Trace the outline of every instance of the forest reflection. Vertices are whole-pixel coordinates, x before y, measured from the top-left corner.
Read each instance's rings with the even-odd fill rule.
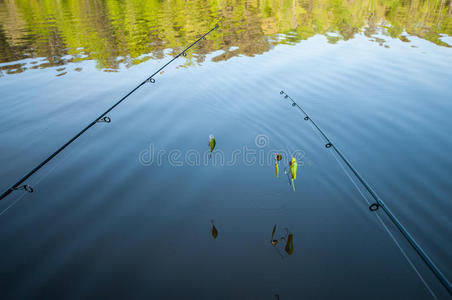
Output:
[[[0,74],[14,74],[25,70],[52,67],[88,60],[96,61],[97,68],[106,71],[117,71],[121,66],[130,67],[150,59],[159,59],[167,55],[173,55],[218,23],[221,27],[198,45],[195,51],[188,55],[184,66],[202,63],[208,54],[216,51],[212,60],[221,61],[240,55],[252,56],[266,52],[277,44],[295,44],[319,34],[326,36],[329,43],[352,39],[358,34],[363,34],[370,40],[387,47],[385,38],[396,38],[409,43],[410,36],[415,36],[429,41],[439,46],[452,47],[440,38],[452,35],[452,0],[446,0],[347,0],[163,0],[94,0],[90,1],[72,0],[0,0]]]

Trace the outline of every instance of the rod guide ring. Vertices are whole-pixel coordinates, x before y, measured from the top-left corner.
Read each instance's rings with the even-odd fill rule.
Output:
[[[370,205],[369,208],[370,211],[377,211],[379,209],[380,205],[378,203],[374,203]]]
[[[17,190],[22,190],[26,191],[30,193],[33,193],[34,191],[34,190],[30,185],[26,184],[15,188],[12,189]]]
[[[111,122],[111,118],[107,116],[106,116],[104,117],[103,117],[97,120],[96,122],[102,122],[109,123]]]
[[[330,148],[332,146],[332,142],[331,144],[330,142],[325,145],[326,148]]]

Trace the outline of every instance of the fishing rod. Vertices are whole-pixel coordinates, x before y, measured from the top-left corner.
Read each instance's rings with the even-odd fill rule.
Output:
[[[452,285],[430,258],[414,239],[404,226],[400,222],[384,202],[370,186],[367,182],[344,156],[341,152],[331,141],[327,136],[311,118],[288,94],[281,90],[280,94],[292,101],[292,106],[299,108],[301,112],[305,115],[304,120],[306,121],[310,121],[312,124],[320,133],[327,142],[325,145],[326,148],[332,148],[352,172],[369,193],[376,202],[369,206],[369,211],[376,211],[381,207],[388,217],[418,254],[426,264],[440,282],[452,296]]]
[[[112,119],[106,115],[137,90],[146,83],[155,83],[155,79],[153,77],[156,75],[175,60],[181,56],[181,55],[186,56],[186,52],[213,31],[220,27],[217,25],[211,29],[191,44],[156,71],[119,100],[88,125],[52,154],[33,169],[29,172],[13,185],[9,188],[0,196],[0,201],[6,197],[11,193],[16,190],[24,190],[31,193],[35,190],[29,184],[21,185],[23,183],[31,176],[45,165],[68,146],[72,143],[89,129],[97,123],[101,122],[110,123]]]

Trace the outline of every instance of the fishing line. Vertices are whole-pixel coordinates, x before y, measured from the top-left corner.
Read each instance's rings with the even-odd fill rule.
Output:
[[[419,278],[434,299],[438,299],[438,298],[415,265],[404,249],[402,247],[381,217],[377,212],[375,215],[377,219],[388,234],[394,242],[400,251],[407,261]],[[334,153],[330,152],[331,154],[339,164],[341,168],[353,184],[358,191],[362,197],[367,203],[368,205],[372,205],[368,199],[352,177],[347,171],[339,159]]]
[[[72,143],[89,129],[97,123],[101,122],[110,123],[111,119],[106,115],[122,102],[142,86],[147,83],[155,83],[155,79],[153,77],[156,75],[175,60],[181,56],[186,56],[186,52],[213,31],[220,27],[217,25],[211,29],[191,44],[156,71],[150,76],[143,81],[104,112],[62,146],[52,154],[24,176],[1,195],[0,196],[0,200],[4,199],[7,196],[15,190],[20,189],[25,189],[31,193],[33,189],[29,189],[29,185],[20,185],[23,183],[31,176],[45,165],[68,146]]]
[[[0,212],[0,216],[1,216],[12,207],[16,205],[23,197],[24,199],[24,196],[28,194],[25,190],[20,196],[19,195],[15,201],[14,201],[8,206],[3,210]]]
[[[452,285],[421,247],[420,247],[411,235],[395,216],[389,208],[357,171],[319,127],[310,117],[288,94],[281,90],[280,94],[284,96],[285,99],[291,99],[293,107],[298,107],[301,112],[305,115],[304,120],[310,122],[318,131],[327,142],[325,145],[326,148],[332,148],[342,161],[354,175],[375,201],[375,202],[369,205],[369,210],[375,212],[381,207],[391,221],[404,237],[419,256],[425,263],[435,276],[446,289],[451,296],[452,294]]]
[[[47,170],[43,172],[44,169],[37,173],[38,178],[32,177],[35,179],[31,179],[30,185],[26,185],[30,190],[23,188],[21,190],[25,191],[10,205],[2,211],[0,213],[0,217],[7,211],[14,206],[28,194],[33,192],[32,186],[35,187],[37,186],[46,178],[60,165],[68,159],[74,153],[77,148],[73,147],[67,151],[59,156],[59,161],[53,161],[53,165]],[[82,144],[79,143],[78,147],[82,147],[82,149],[89,139],[85,138],[78,141],[82,141]],[[91,134],[88,131],[87,135]],[[39,173],[43,173],[40,176]]]
[[[400,251],[419,278],[423,284],[432,296],[435,299],[439,299],[438,298],[424,278],[419,271],[406,252],[402,247],[381,217],[377,212],[375,215],[377,219],[382,226],[394,242]],[[371,204],[367,197],[359,187],[353,178],[350,174],[345,168],[343,164],[336,155],[332,152],[330,152],[339,165],[343,171],[345,173],[361,196],[367,203],[370,207]],[[313,130],[316,136],[323,142],[322,136],[318,134],[317,130]],[[310,123],[313,129],[316,127]]]
[[[288,178],[288,182],[289,186],[292,186],[293,184],[292,179],[291,181],[290,167],[289,167],[289,171],[287,171],[287,166],[289,166],[289,163],[291,161],[292,153],[289,148],[289,146],[287,146],[288,155],[285,158],[287,161],[284,167],[284,173],[287,177]]]

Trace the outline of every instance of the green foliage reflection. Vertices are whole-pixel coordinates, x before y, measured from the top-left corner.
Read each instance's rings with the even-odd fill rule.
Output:
[[[267,51],[277,44],[294,44],[318,34],[325,35],[330,43],[336,43],[341,40],[348,40],[360,33],[383,45],[382,34],[409,43],[409,36],[416,36],[441,46],[451,47],[441,40],[441,34],[452,35],[452,0],[446,0],[306,0],[104,0],[0,0],[0,62],[12,62],[29,57],[46,57],[46,62],[31,67],[42,68],[90,59],[96,61],[99,69],[115,71],[122,65],[128,67],[153,58],[162,58],[166,54],[173,54],[219,22],[222,26],[198,46],[193,54],[188,55],[186,66],[202,62],[207,54],[219,50],[224,50],[212,60],[221,61],[239,55],[253,56]],[[0,67],[10,73],[23,71],[26,67],[21,63]]]

